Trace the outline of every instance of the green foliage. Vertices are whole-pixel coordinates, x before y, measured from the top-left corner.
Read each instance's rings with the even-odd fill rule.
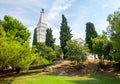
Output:
[[[71,40],[72,36],[70,28],[67,23],[67,20],[65,16],[63,14],[62,16],[62,22],[60,28],[60,43],[62,50],[64,54],[65,55],[67,51],[66,52],[65,45],[66,47],[66,42],[69,40]]]
[[[6,42],[2,42],[0,45],[0,66],[7,66],[9,62],[9,61],[14,57],[10,55],[14,54],[16,53],[12,52],[14,48],[12,47],[14,46],[11,46],[8,44],[9,43],[4,40]],[[13,53],[10,53],[11,52]]]
[[[35,57],[31,55],[31,52],[29,44],[26,42],[22,45],[17,44],[15,45],[14,45],[16,49],[15,50],[14,52],[17,53],[15,55],[17,56],[14,56],[12,60],[11,59],[10,63],[13,68],[18,67],[20,67],[22,69],[28,69],[30,65],[33,61]]]
[[[81,43],[77,43],[76,41],[72,41],[70,40],[66,42],[68,43],[67,44],[65,48],[67,51],[66,55],[68,59],[72,61],[76,61],[78,65],[80,62],[81,62],[86,60],[87,58],[88,50],[90,50]]]
[[[1,24],[0,27],[0,43],[2,44],[5,40],[6,39],[5,36],[6,34]]]
[[[32,62],[34,58],[31,54],[31,49],[29,43],[29,38],[30,34],[26,27],[20,22],[17,20],[9,16],[5,16],[3,21],[0,22],[0,66],[4,66],[3,67],[11,65],[14,70],[16,67],[20,67],[22,69],[27,69]]]
[[[13,69],[17,67],[20,67],[22,69],[28,69],[29,65],[32,63],[33,59],[33,57],[31,55],[30,47],[28,43],[27,42],[22,45],[18,42],[16,41],[11,40],[10,42],[10,40],[8,41],[3,42],[0,46],[0,65],[3,66],[8,66],[8,65],[12,66]]]
[[[47,32],[46,35],[46,39],[45,43],[47,46],[52,48],[53,49],[54,49],[54,45],[55,39],[53,37],[52,33],[52,29],[50,28],[49,30],[49,28],[45,31]]]
[[[113,60],[113,55],[111,54],[114,54],[110,52],[113,50],[113,46],[111,42],[109,41],[107,44],[107,45],[104,50],[104,59],[111,60]]]
[[[57,59],[62,59],[62,53],[63,55],[61,47],[59,45],[55,45],[55,50],[54,48],[56,55]]]
[[[115,12],[114,13],[109,15],[107,21],[108,19],[109,25],[107,29],[107,32],[112,42],[113,48],[116,52],[115,51],[114,57],[115,55],[115,60],[120,63],[120,11],[119,10]]]
[[[46,48],[44,49],[42,54],[47,60],[52,61],[56,58],[56,56],[55,52],[52,48],[48,47],[44,47]]]
[[[8,65],[9,60],[14,56],[9,57],[11,56],[8,55],[15,53],[14,52],[12,53],[8,53],[11,51],[12,52],[14,48],[9,45],[11,42],[9,42],[5,41],[9,39],[7,37],[6,39],[6,34],[1,24],[0,26],[0,66],[4,66]],[[11,48],[12,48],[12,49],[11,50]]]
[[[1,24],[0,26],[0,37],[5,37],[5,32]]]
[[[10,38],[20,42],[23,43],[28,40],[29,40],[30,34],[26,27],[20,22],[16,19],[12,18],[14,17],[8,16],[4,16],[4,20],[2,21],[2,25],[6,33],[6,36]]]
[[[88,45],[88,47],[92,52],[93,48],[92,50],[92,44],[93,44],[91,39],[95,38],[96,36],[97,38],[97,32],[95,30],[94,24],[90,22],[86,23],[86,36],[85,40],[87,45]]]
[[[32,56],[35,57],[32,63],[33,65],[36,64],[34,65],[38,64],[37,65],[45,64],[49,64],[49,62],[45,57],[41,56],[41,52],[39,48],[39,50],[35,47],[37,46],[32,46]],[[42,44],[42,43],[41,42],[41,44]]]
[[[37,34],[36,27],[34,30],[33,41],[32,45],[37,45]]]
[[[107,54],[106,49],[108,45],[109,41],[107,38],[107,36],[103,34],[104,35],[100,35],[93,39],[92,40],[93,46],[92,44],[93,50],[93,52],[97,54],[98,54],[98,58],[99,58],[101,63],[103,64],[104,62],[104,55]]]
[[[41,64],[39,65],[44,64],[49,64],[50,62],[42,56],[41,56],[37,53],[33,53],[35,54],[31,55],[35,57],[32,63],[33,65],[37,65],[36,64],[38,65]]]
[[[46,46],[45,43],[37,43],[36,47],[37,49],[37,53],[39,53],[39,55],[44,57],[46,59],[50,61],[54,61],[52,60],[56,59],[56,54],[54,50],[50,47]]]

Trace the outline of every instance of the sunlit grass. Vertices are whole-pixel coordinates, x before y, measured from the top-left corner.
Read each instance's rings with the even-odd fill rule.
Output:
[[[9,78],[2,80],[0,80],[0,84],[120,84],[120,79],[112,79],[109,77],[100,76],[96,75],[89,75],[81,77],[79,76],[61,76],[54,74],[47,75],[35,74],[30,74],[32,75],[28,75],[16,77]],[[120,74],[119,75],[120,77]]]

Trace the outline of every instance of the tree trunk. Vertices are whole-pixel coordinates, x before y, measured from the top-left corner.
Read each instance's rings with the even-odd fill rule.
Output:
[[[16,67],[16,74],[19,74],[21,69],[20,67]]]

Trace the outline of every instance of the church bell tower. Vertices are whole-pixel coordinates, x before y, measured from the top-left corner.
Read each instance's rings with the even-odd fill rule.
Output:
[[[42,7],[42,10],[40,14],[40,18],[36,28],[37,38],[37,42],[45,42],[46,38],[46,31],[48,27],[47,26],[44,15],[44,9]]]

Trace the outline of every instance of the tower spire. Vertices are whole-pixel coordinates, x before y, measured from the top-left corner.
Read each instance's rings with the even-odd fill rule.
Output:
[[[41,12],[39,21],[37,25],[40,25],[42,22],[42,24],[46,24],[46,22],[44,16],[44,10],[43,7]]]

